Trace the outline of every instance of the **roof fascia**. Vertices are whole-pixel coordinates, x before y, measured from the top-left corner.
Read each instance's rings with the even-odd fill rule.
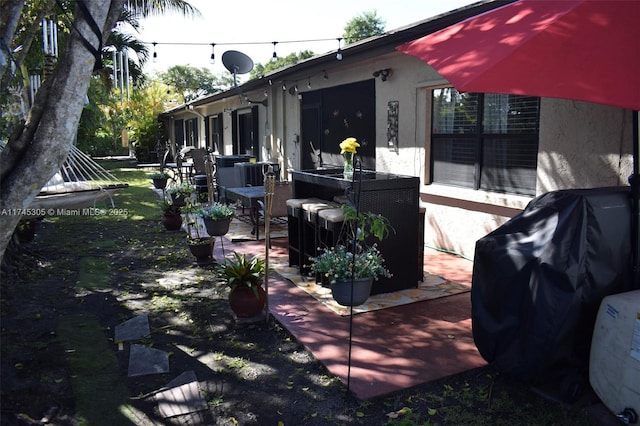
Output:
[[[368,38],[342,47],[343,61],[337,61],[335,57],[337,49],[305,60],[293,65],[274,71],[259,78],[255,78],[244,83],[235,88],[203,97],[164,112],[160,116],[189,109],[189,105],[198,106],[225,99],[246,92],[263,88],[266,80],[278,81],[290,79],[297,74],[305,75],[311,71],[335,68],[344,64],[356,62],[386,53],[394,52],[397,46],[435,32],[471,17],[478,15],[519,0],[484,0],[452,10],[400,28],[386,32],[380,35]]]

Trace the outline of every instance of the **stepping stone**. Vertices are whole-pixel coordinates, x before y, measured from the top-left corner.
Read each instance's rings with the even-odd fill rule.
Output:
[[[138,340],[142,338],[150,336],[150,329],[147,315],[140,315],[130,319],[116,326],[114,336],[116,343],[120,343],[125,341]]]
[[[128,375],[129,377],[153,374],[169,373],[169,360],[168,353],[164,351],[132,343],[130,351]]]
[[[200,393],[197,379],[193,371],[187,371],[174,379],[165,387],[170,388],[160,392],[155,395],[161,415],[166,418],[187,414],[203,410],[207,408],[206,403]]]
[[[188,286],[193,285],[194,282],[197,282],[198,278],[197,271],[193,270],[184,271],[180,270],[181,271],[170,271],[164,274],[162,278],[157,279],[156,282],[160,285],[165,288],[170,289],[178,288],[182,286]]]

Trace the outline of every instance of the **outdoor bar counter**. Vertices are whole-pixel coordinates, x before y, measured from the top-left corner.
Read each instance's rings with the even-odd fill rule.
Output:
[[[378,246],[393,277],[389,278],[382,277],[373,283],[372,294],[376,294],[410,288],[415,288],[422,279],[423,267],[422,226],[419,214],[419,178],[372,171],[362,171],[362,181],[353,183],[342,178],[342,169],[321,169],[317,170],[292,171],[293,198],[307,198],[314,197],[333,201],[335,196],[350,194],[350,198],[354,200],[360,199],[360,211],[368,211],[386,216],[393,228],[389,235]],[[356,170],[356,180],[359,174]]]

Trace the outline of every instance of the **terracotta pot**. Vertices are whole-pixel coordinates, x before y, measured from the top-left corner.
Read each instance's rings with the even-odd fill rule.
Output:
[[[366,302],[370,295],[373,281],[373,277],[367,278],[357,278],[353,280],[353,300],[351,297],[351,280],[343,281],[338,281],[331,285],[332,295],[337,303],[343,306],[357,306]]]
[[[166,230],[172,231],[179,230],[182,224],[182,218],[180,214],[164,214],[161,221],[164,226]]]
[[[228,218],[216,220],[205,218],[204,222],[207,233],[211,236],[222,236],[226,234],[229,230],[230,225],[232,218]]]
[[[252,287],[244,286],[240,286],[233,289],[229,294],[229,303],[232,310],[238,318],[249,318],[257,316],[261,314],[265,306],[266,300],[266,293],[263,287],[261,286],[256,287],[258,294],[257,298]]]

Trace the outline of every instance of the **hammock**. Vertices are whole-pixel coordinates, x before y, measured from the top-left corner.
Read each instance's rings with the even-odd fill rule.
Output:
[[[116,190],[128,187],[128,184],[122,182],[80,150],[73,144],[61,168],[47,183],[29,206],[30,210],[42,211],[52,209],[78,209],[90,207],[95,207],[97,202],[108,199],[113,207],[115,207],[112,196]],[[0,150],[4,149],[4,144],[0,144]]]
[[[53,208],[77,209],[87,207],[95,206],[97,202],[108,199],[112,207],[115,207],[112,196],[116,190],[128,187],[128,184],[122,182],[80,150],[73,144],[70,152],[61,168],[47,183],[33,201],[30,208],[48,209]]]

